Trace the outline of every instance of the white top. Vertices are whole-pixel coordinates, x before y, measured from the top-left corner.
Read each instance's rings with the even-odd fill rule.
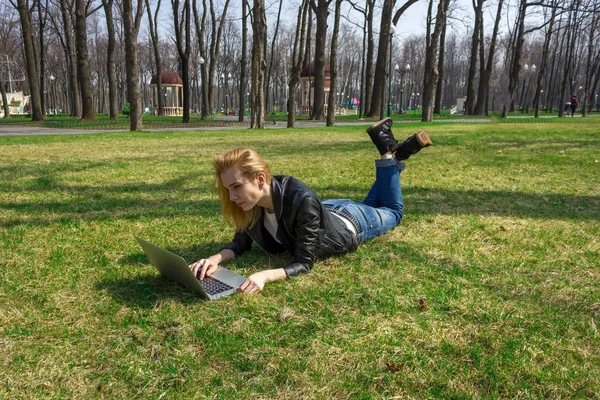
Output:
[[[265,211],[264,226],[274,239],[279,243],[281,243],[277,238],[276,234],[278,228],[278,224],[275,213],[269,213]]]
[[[331,214],[332,214],[344,222],[344,223],[349,231],[350,230],[353,234],[357,235],[357,231],[353,223],[348,219],[340,215],[335,213],[336,212],[331,212]]]

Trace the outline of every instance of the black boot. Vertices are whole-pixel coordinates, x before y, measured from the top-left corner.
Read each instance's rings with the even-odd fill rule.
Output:
[[[394,137],[391,130],[391,126],[393,121],[391,117],[387,117],[370,126],[366,131],[377,148],[381,155],[391,152],[393,153],[398,147],[398,141]]]
[[[400,161],[407,160],[411,155],[415,154],[421,150],[421,149],[432,145],[432,141],[428,134],[424,131],[421,131],[407,138],[397,149],[395,153],[395,158]]]

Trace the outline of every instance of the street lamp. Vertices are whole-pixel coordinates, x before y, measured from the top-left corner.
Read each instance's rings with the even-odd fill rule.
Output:
[[[388,86],[388,109],[387,116],[391,118],[391,86],[392,64],[392,52],[393,36],[395,32],[396,28],[393,24],[391,24],[390,29],[390,37],[389,39],[390,43],[389,54],[389,63]]]
[[[418,91],[415,98],[414,111],[414,113],[415,115],[419,104],[419,98],[420,94]]]
[[[55,101],[56,103],[55,94],[55,87],[54,83],[55,77],[51,74],[49,78],[51,82],[51,89],[52,107],[54,115],[55,117],[56,115],[56,106]]]
[[[203,57],[200,57],[200,60],[199,60],[201,68],[201,97],[202,95],[201,102],[201,120],[205,120],[206,118],[205,108],[204,99],[205,95],[204,80],[204,67],[205,61]]]
[[[401,79],[400,98],[400,114],[404,113],[403,112],[402,108],[403,106],[403,85],[404,75],[410,71],[411,66],[407,63],[404,68],[400,70]]]

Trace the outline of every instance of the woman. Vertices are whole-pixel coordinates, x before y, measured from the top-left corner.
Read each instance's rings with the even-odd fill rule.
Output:
[[[265,270],[250,275],[238,290],[245,293],[254,293],[262,290],[267,282],[283,279],[309,271],[317,258],[353,252],[359,244],[392,229],[399,224],[403,216],[403,206],[399,176],[405,167],[404,160],[433,143],[424,130],[413,135],[400,145],[394,138],[391,130],[392,118],[386,118],[368,128],[367,132],[380,152],[381,158],[376,161],[376,180],[363,202],[359,203],[349,200],[331,200],[321,201],[314,191],[298,180],[289,176],[273,176],[268,166],[253,149],[235,149],[214,159],[215,177],[224,217],[237,228],[232,242],[218,253],[189,265],[200,281],[213,273],[219,264],[239,256],[250,249],[253,243],[269,254],[288,252],[295,258],[283,268]]]

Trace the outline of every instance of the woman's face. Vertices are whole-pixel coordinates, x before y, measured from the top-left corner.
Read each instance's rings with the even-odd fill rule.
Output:
[[[236,166],[224,171],[221,175],[221,180],[224,186],[229,191],[229,199],[234,202],[245,211],[250,211],[262,200],[265,195],[262,189],[264,184],[264,175],[260,173],[256,179],[250,179],[243,176]]]

